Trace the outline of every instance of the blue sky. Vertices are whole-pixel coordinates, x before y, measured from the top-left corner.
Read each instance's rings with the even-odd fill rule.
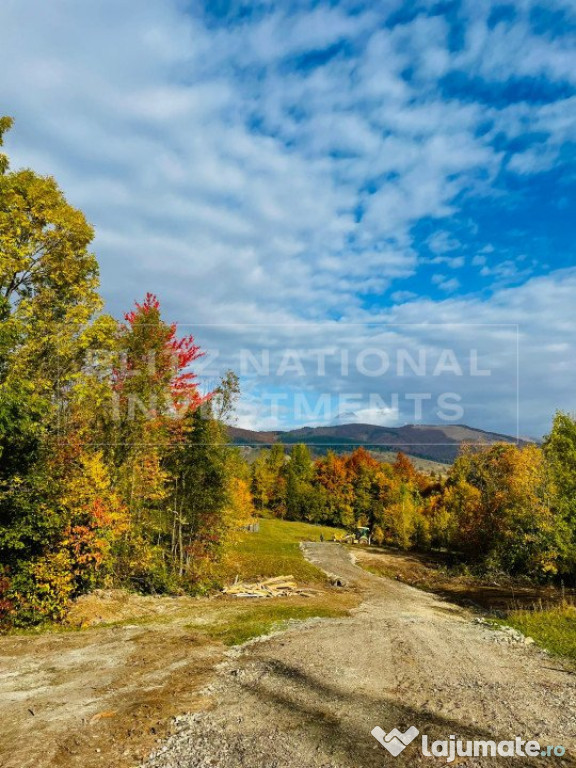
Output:
[[[575,410],[576,183],[574,153],[576,134],[576,6],[563,0],[497,2],[270,2],[147,0],[50,1],[4,0],[0,8],[1,111],[17,118],[7,144],[14,163],[56,175],[71,202],[84,209],[97,231],[95,246],[102,267],[102,289],[109,310],[119,315],[149,289],[159,294],[169,318],[194,326],[201,343],[221,350],[220,363],[231,361],[246,338],[277,351],[330,344],[339,336],[342,344],[355,345],[347,324],[395,323],[387,349],[425,345],[470,350],[469,334],[457,330],[464,322],[482,325],[482,348],[508,380],[487,388],[465,376],[457,382],[470,405],[462,420],[491,429],[537,435],[545,432],[555,407]],[[240,422],[246,426],[287,426],[290,414],[262,420],[245,399]],[[342,380],[336,373],[336,387],[367,393],[374,381]],[[292,386],[317,391],[328,386],[307,373]],[[246,391],[280,390],[288,383],[273,376]],[[422,328],[448,323],[432,340]],[[389,415],[378,417],[356,408],[367,419],[392,424]],[[383,386],[405,392],[407,383],[398,379]],[[520,365],[519,409],[516,382],[517,348]],[[414,421],[402,408],[395,421]],[[237,323],[251,324],[252,332],[241,331]],[[291,330],[272,333],[272,324]],[[515,330],[504,335],[495,325]]]

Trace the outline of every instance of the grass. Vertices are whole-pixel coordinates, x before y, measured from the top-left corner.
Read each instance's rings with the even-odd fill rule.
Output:
[[[225,564],[224,581],[232,581],[237,575],[241,581],[252,581],[282,575],[292,575],[299,584],[326,585],[326,576],[322,571],[305,560],[299,546],[301,541],[319,541],[321,534],[326,540],[342,535],[342,531],[334,528],[268,518],[262,518],[259,533],[242,532],[239,542],[228,552]],[[348,615],[349,611],[358,601],[357,597],[349,593],[337,593],[328,589],[312,597],[293,596],[284,598],[262,599],[228,599],[217,617],[201,627],[195,627],[212,639],[229,646],[243,643],[255,637],[265,635],[275,630],[284,628],[290,620],[303,620],[314,617],[334,618]]]
[[[261,519],[259,533],[243,532],[239,541],[228,553],[225,564],[224,580],[229,581],[238,576],[240,580],[251,581],[281,575],[292,575],[299,583],[319,583],[325,581],[325,575],[317,568],[306,561],[299,548],[300,541],[319,541],[321,533],[327,541],[332,539],[333,535],[342,536],[342,531],[338,529],[298,522],[289,522],[276,519]]]
[[[537,644],[554,654],[576,660],[576,606],[566,605],[544,609],[511,611],[505,619],[505,623],[521,631],[524,635],[532,637]]]
[[[212,639],[219,641],[228,646],[241,644],[255,637],[268,634],[273,631],[285,628],[290,620],[303,620],[314,617],[333,618],[349,615],[346,604],[351,602],[324,595],[317,598],[307,599],[291,598],[281,599],[266,599],[248,604],[242,601],[232,615],[228,614],[222,621],[208,626],[204,626],[201,631]]]
[[[359,601],[357,594],[329,587],[324,573],[306,561],[299,547],[301,541],[318,541],[321,533],[326,540],[342,533],[337,529],[274,519],[261,519],[259,533],[242,533],[237,545],[229,552],[222,581],[231,582],[236,576],[245,581],[255,581],[262,578],[292,574],[299,585],[308,585],[313,589],[310,596],[296,595],[279,598],[252,599],[218,595],[202,598],[157,596],[144,596],[113,589],[109,594],[96,593],[86,596],[74,606],[69,617],[70,627],[81,628],[89,626],[96,619],[95,626],[104,627],[130,625],[165,627],[167,632],[178,626],[191,630],[196,637],[230,646],[243,643],[250,639],[285,627],[290,620],[303,620],[314,617],[331,618],[346,616]]]

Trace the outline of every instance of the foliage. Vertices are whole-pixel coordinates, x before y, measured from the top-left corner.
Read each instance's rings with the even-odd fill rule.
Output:
[[[227,445],[221,420],[231,410],[238,395],[238,378],[230,371],[217,389],[217,419],[208,404],[211,394],[201,395],[193,367],[202,354],[192,335],[179,336],[177,326],[163,320],[159,301],[151,292],[118,322],[99,313],[98,264],[89,247],[94,232],[81,212],[69,205],[54,180],[25,169],[11,172],[6,156],[0,158],[0,623],[35,623],[62,618],[70,599],[97,586],[132,585],[145,591],[197,590],[212,582],[227,541],[254,512],[247,471]],[[0,137],[11,127],[11,119],[1,118]]]
[[[554,500],[557,510],[572,532],[572,538],[573,546],[576,546],[576,418],[566,413],[557,412],[555,416],[550,434],[545,439],[543,449],[554,486]]]
[[[10,619],[14,612],[15,607],[13,600],[10,596],[11,590],[11,581],[6,567],[0,566],[0,629],[2,629],[9,625]]]
[[[418,472],[408,457],[400,453],[393,464],[381,463],[362,447],[347,456],[330,453],[312,462],[305,446],[295,445],[285,461],[273,463],[270,452],[263,452],[252,466],[252,484],[259,496],[260,508],[266,507],[279,517],[342,526],[352,531],[360,527],[369,527],[375,544],[386,544],[402,549],[443,548],[482,571],[497,571],[543,579],[572,574],[575,556],[573,504],[576,445],[576,429],[573,421],[560,414],[543,451],[535,445],[520,447],[509,444],[464,448],[445,480]]]
[[[359,448],[347,456],[341,456],[329,451],[325,457],[313,461],[306,446],[296,444],[292,448],[290,455],[278,461],[278,452],[275,459],[272,451],[262,451],[252,466],[252,487],[260,509],[267,507],[278,517],[344,527],[352,530],[364,526],[374,529],[380,541],[408,548],[414,535],[422,542],[429,539],[429,522],[420,515],[420,489],[428,486],[430,480],[417,472],[408,458],[400,453],[395,466],[380,463],[365,449]]]
[[[22,561],[17,572],[13,577],[10,589],[10,597],[18,611],[13,620],[17,626],[61,620],[65,614],[68,602],[74,591],[72,567],[72,560],[66,549],[55,549],[38,558]]]
[[[536,446],[530,445],[520,448],[507,444],[499,444],[483,450],[467,450],[457,460],[451,471],[446,491],[445,506],[454,519],[453,545],[464,552],[469,559],[481,561],[488,567],[510,573],[542,577],[556,574],[567,556],[569,544],[568,529],[555,513],[551,502],[554,491],[542,451]]]
[[[169,462],[169,470],[174,481],[168,505],[173,511],[171,550],[177,563],[178,575],[196,581],[200,580],[207,581],[213,576],[212,565],[218,558],[226,532],[226,522],[225,511],[227,507],[229,489],[226,468],[226,449],[221,425],[197,409],[185,420],[183,441],[172,451]]]

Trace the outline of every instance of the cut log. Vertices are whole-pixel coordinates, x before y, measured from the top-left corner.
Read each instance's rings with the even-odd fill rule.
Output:
[[[315,591],[307,589],[299,589],[297,584],[292,575],[272,577],[256,583],[239,582],[237,577],[232,585],[226,587],[221,591],[225,594],[237,597],[283,597],[297,594],[298,595],[310,596]]]

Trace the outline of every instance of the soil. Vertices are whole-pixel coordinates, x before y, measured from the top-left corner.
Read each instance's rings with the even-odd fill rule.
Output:
[[[462,739],[489,740],[537,739],[541,745],[562,745],[567,749],[564,758],[456,758],[460,766],[523,765],[576,765],[576,679],[571,669],[518,636],[488,628],[465,609],[394,580],[377,577],[355,566],[347,549],[334,543],[302,545],[308,558],[346,588],[360,590],[364,600],[349,619],[316,620],[296,625],[285,633],[255,642],[234,651],[219,669],[217,681],[205,691],[211,698],[211,706],[180,719],[177,733],[160,746],[145,764],[146,768],[198,768],[205,765],[226,768],[361,768],[445,764],[445,758],[422,757],[417,740],[395,759],[370,736],[375,725],[387,730],[414,726],[433,741],[453,734]]]
[[[560,589],[552,585],[539,585],[526,580],[514,579],[503,574],[490,578],[481,578],[469,575],[456,575],[450,566],[449,557],[441,553],[429,553],[409,552],[371,547],[355,546],[353,554],[361,566],[378,575],[385,576],[433,592],[462,605],[504,615],[507,611],[538,606],[548,607],[566,602],[576,603],[576,593],[574,589]]]
[[[0,717],[3,723],[0,739],[0,768],[135,768],[174,731],[179,715],[211,706],[211,700],[203,691],[228,650],[221,640],[222,630],[242,631],[243,621],[252,622],[256,612],[263,627],[268,616],[282,615],[282,608],[298,613],[299,609],[332,608],[341,613],[359,602],[356,596],[329,587],[312,597],[296,596],[255,601],[217,595],[203,598],[144,596],[119,590],[98,590],[77,600],[68,615],[68,626],[40,632],[0,637]]]
[[[83,597],[71,611],[69,631],[0,637],[0,768],[135,768],[196,768],[204,765],[225,768],[361,768],[445,763],[444,758],[422,758],[415,743],[394,759],[369,735],[374,726],[405,729],[413,725],[432,739],[450,736],[481,739],[534,738],[542,744],[561,744],[568,750],[564,758],[500,759],[501,764],[576,766],[574,755],[576,727],[576,677],[570,667],[508,633],[491,630],[466,609],[392,579],[380,578],[354,565],[348,549],[335,543],[303,544],[306,556],[329,574],[331,581],[361,604],[350,618],[294,622],[288,630],[228,651],[207,639],[201,628],[238,611],[239,600],[141,597],[116,591]],[[459,765],[480,766],[498,764],[498,759],[475,758]],[[354,555],[362,558],[377,556],[360,548]],[[415,565],[406,561],[403,572]],[[397,557],[390,566],[400,568]]]
[[[0,768],[7,768],[90,768],[97,766],[120,768],[138,765],[156,744],[170,733],[172,719],[179,714],[204,706],[207,700],[200,692],[223,655],[223,649],[209,644],[201,634],[185,626],[197,602],[187,598],[146,598],[115,591],[108,595],[96,594],[81,600],[73,610],[71,619],[79,625],[94,625],[93,629],[46,633],[39,635],[16,635],[0,638],[0,716],[2,723],[0,742]],[[102,620],[124,621],[133,615],[150,619],[150,623],[102,626]]]

